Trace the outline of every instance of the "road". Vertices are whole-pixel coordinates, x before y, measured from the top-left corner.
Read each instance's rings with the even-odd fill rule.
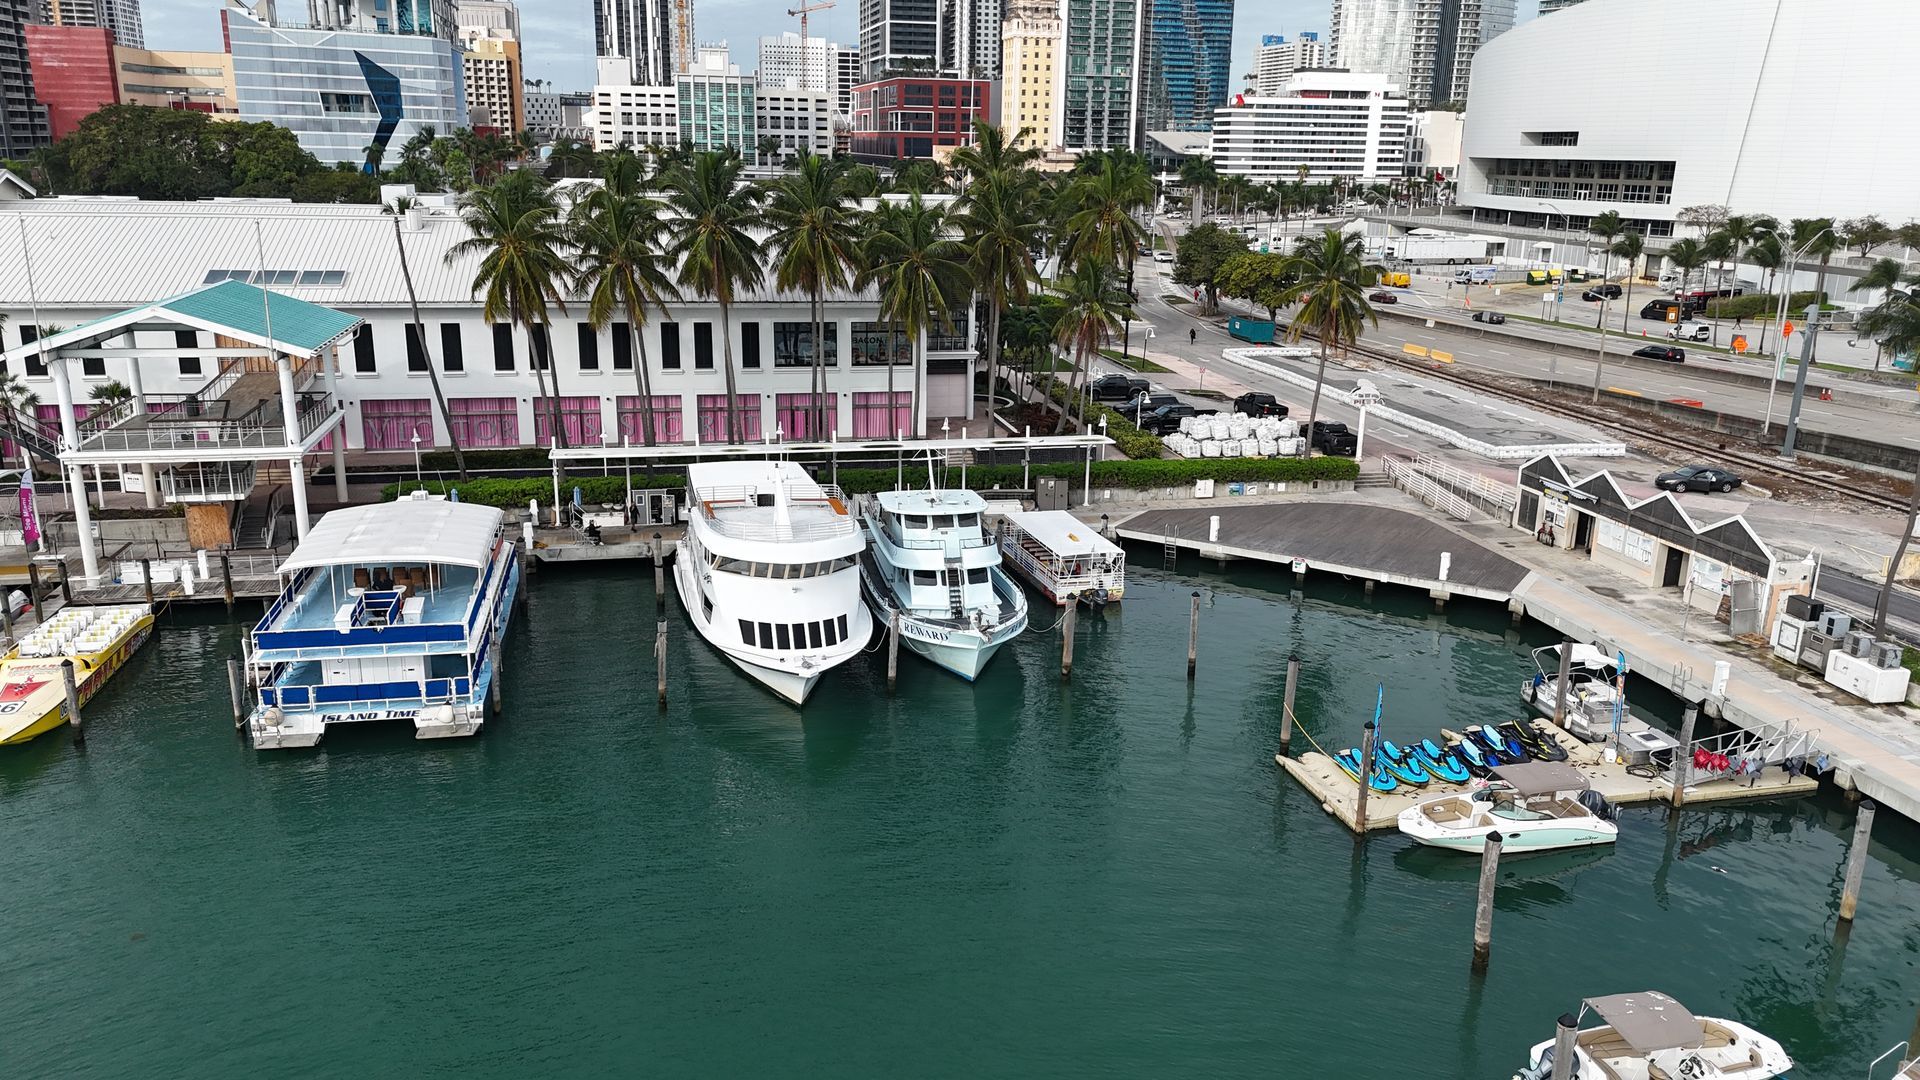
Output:
[[[1871,618],[1882,584],[1836,568],[1824,568],[1820,573],[1815,594],[1817,598],[1857,618]],[[1908,643],[1920,643],[1920,595],[1902,586],[1896,586],[1889,604],[1890,629]]]

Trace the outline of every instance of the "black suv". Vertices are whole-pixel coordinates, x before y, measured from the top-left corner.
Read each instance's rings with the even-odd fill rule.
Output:
[[[1127,402],[1136,395],[1151,390],[1148,380],[1140,377],[1121,374],[1110,374],[1093,380],[1089,387],[1093,400],[1107,402]]]
[[[1218,410],[1201,410],[1183,403],[1162,406],[1145,415],[1139,425],[1142,430],[1158,435],[1166,435],[1179,431],[1179,421],[1184,417],[1215,414]]]
[[[1357,449],[1357,438],[1343,422],[1327,421],[1315,421],[1312,426],[1309,446],[1331,456],[1353,456]]]
[[[1591,302],[1604,300],[1619,299],[1623,294],[1622,287],[1616,284],[1606,283],[1596,285],[1583,291],[1581,300]]]
[[[1234,400],[1235,411],[1240,414],[1252,417],[1286,417],[1290,411],[1286,405],[1278,402],[1274,395],[1261,392],[1250,392],[1241,395]]]

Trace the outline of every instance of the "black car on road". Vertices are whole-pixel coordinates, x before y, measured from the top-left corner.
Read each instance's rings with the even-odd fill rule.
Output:
[[[1681,348],[1673,346],[1649,345],[1633,351],[1632,355],[1636,357],[1675,363],[1683,363],[1685,359],[1685,351]]]
[[[1286,417],[1289,412],[1288,406],[1277,401],[1274,395],[1261,392],[1250,392],[1241,395],[1234,400],[1235,411],[1240,414],[1252,417]]]
[[[1496,325],[1500,325],[1506,323],[1506,316],[1502,313],[1483,310],[1476,310],[1472,316],[1472,321]]]
[[[1179,421],[1184,417],[1215,414],[1218,410],[1208,409],[1202,410],[1183,403],[1162,406],[1145,415],[1140,422],[1141,429],[1156,435],[1165,435],[1179,431]]]
[[[1689,465],[1657,476],[1654,483],[1661,488],[1676,491],[1715,491],[1724,493],[1733,491],[1744,483],[1743,478],[1723,468],[1697,465]]]
[[[1623,291],[1622,287],[1615,284],[1607,283],[1596,285],[1583,291],[1582,296],[1583,301],[1594,302],[1621,298]]]
[[[1122,402],[1130,400],[1136,395],[1150,390],[1150,383],[1144,378],[1116,373],[1099,377],[1090,383],[1090,392],[1093,400],[1108,402]]]

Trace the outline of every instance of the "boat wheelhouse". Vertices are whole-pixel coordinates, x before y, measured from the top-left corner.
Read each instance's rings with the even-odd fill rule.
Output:
[[[884,624],[899,616],[900,637],[909,649],[971,682],[1001,645],[1019,634],[1028,622],[1025,592],[1005,574],[996,540],[983,526],[988,503],[972,490],[934,490],[887,491],[863,503],[861,518],[869,542],[860,560],[862,586],[876,618]]]
[[[1125,552],[1067,511],[1049,511],[1012,512],[1005,515],[999,533],[999,545],[1007,563],[1059,606],[1077,601],[1095,606],[1122,599],[1125,579]]]
[[[690,465],[686,534],[676,545],[675,579],[681,601],[699,634],[748,674],[791,703],[803,704],[822,674],[860,653],[871,636],[872,621],[862,600],[857,560],[866,543],[838,487],[819,485],[800,465],[784,461],[723,461]]]
[[[515,544],[503,535],[501,510],[417,495],[399,501],[333,511],[320,519],[281,567],[285,588],[250,634],[248,660],[259,699],[246,723],[257,748],[303,747],[317,745],[329,724],[391,720],[411,721],[418,739],[470,735],[480,731],[500,670],[494,650],[505,632],[520,577]]]

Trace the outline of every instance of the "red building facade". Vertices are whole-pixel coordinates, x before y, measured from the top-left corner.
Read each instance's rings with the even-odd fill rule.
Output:
[[[955,147],[971,144],[974,120],[994,120],[989,80],[929,77],[894,77],[858,85],[853,90],[853,109],[850,151],[855,157],[878,161],[934,157],[935,147]]]
[[[83,118],[104,107],[115,104],[119,98],[112,30],[97,27],[38,25],[30,23],[23,26],[36,98],[46,107],[51,137],[57,140],[71,133]]]

